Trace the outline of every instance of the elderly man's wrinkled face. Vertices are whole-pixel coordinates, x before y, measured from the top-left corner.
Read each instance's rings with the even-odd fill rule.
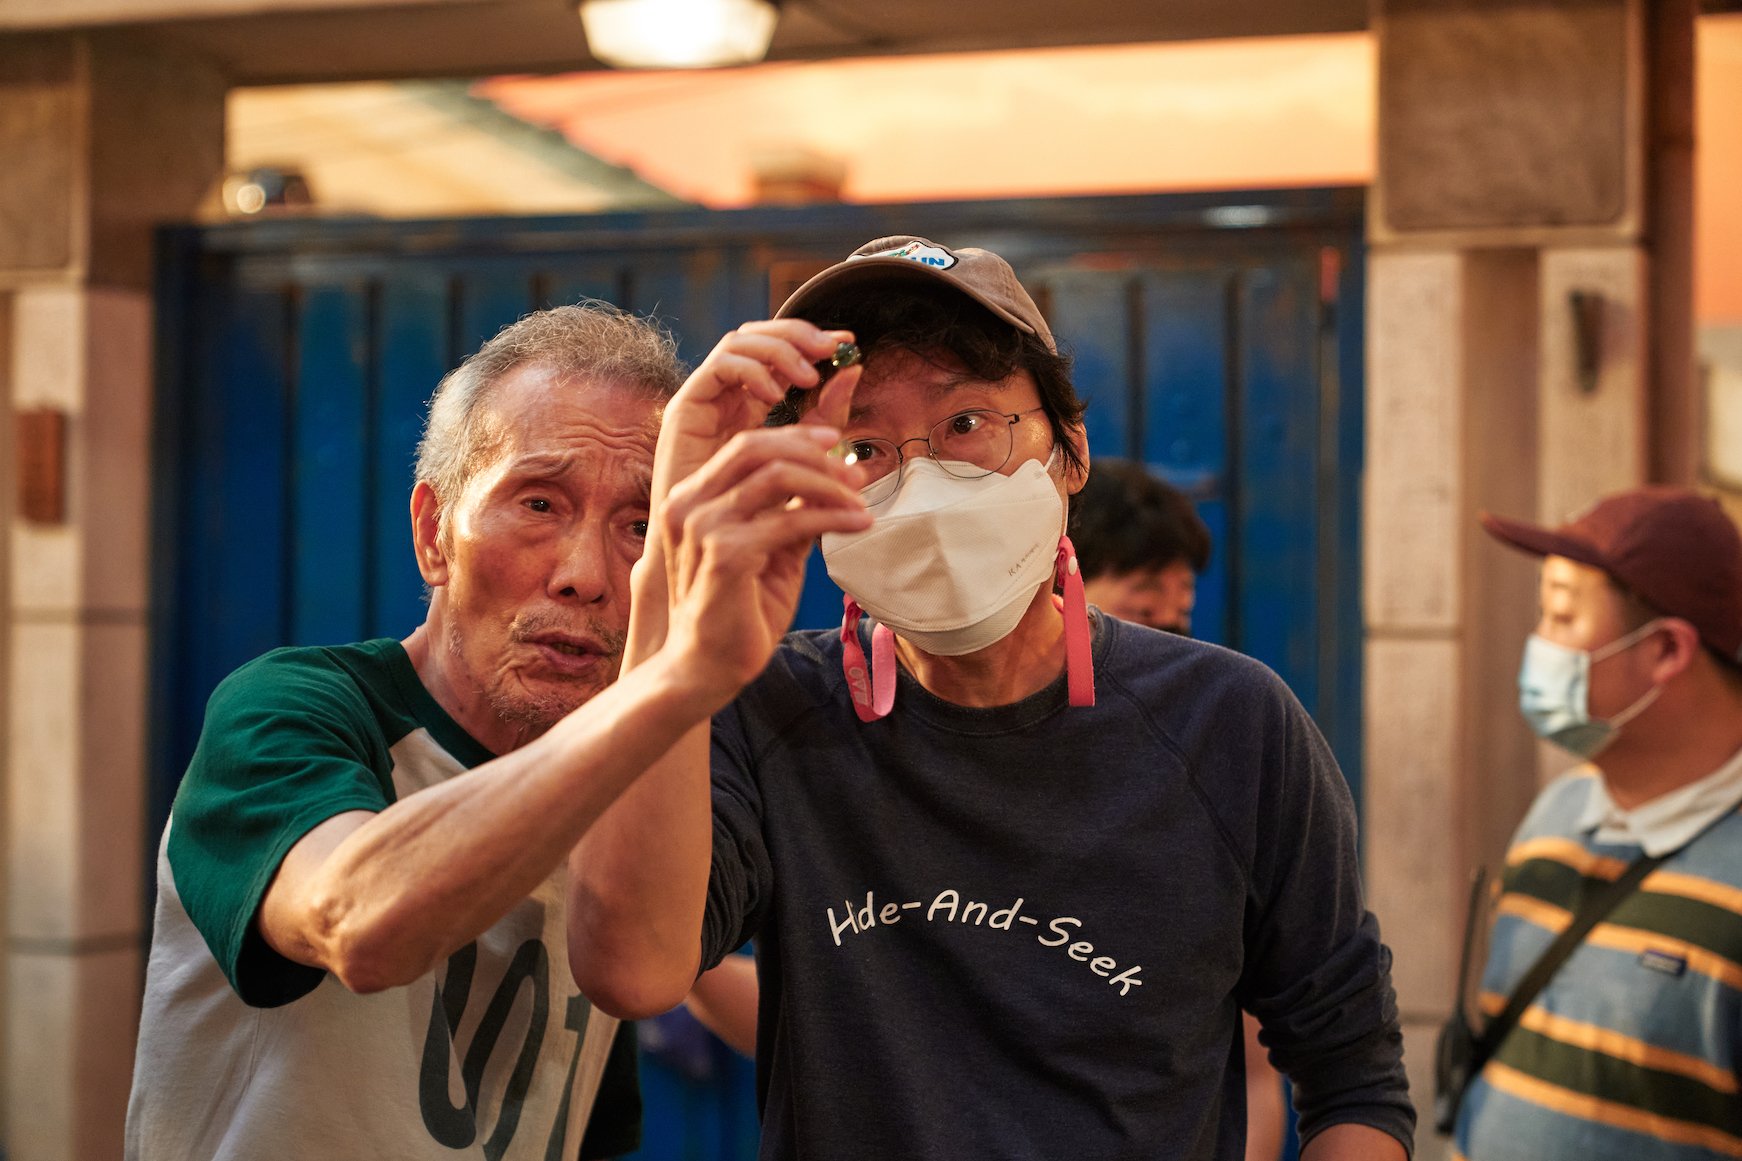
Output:
[[[561,377],[538,365],[520,367],[499,381],[487,403],[495,451],[470,479],[458,501],[445,512],[446,579],[441,585],[447,631],[444,643],[461,675],[503,721],[541,731],[612,683],[619,670],[628,620],[630,569],[643,551],[659,405],[633,389]]]

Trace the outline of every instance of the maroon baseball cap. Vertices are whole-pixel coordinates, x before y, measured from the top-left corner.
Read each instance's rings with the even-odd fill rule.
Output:
[[[1695,627],[1704,643],[1725,658],[1742,664],[1742,536],[1716,500],[1682,488],[1650,486],[1608,496],[1559,527],[1547,528],[1483,513],[1480,518],[1484,529],[1501,541],[1538,556],[1557,555],[1601,570],[1660,612],[1686,620]]]
[[[1010,265],[999,255],[973,246],[953,250],[918,236],[900,235],[873,240],[858,248],[849,257],[814,276],[796,290],[776,312],[776,318],[807,317],[824,296],[846,288],[879,283],[907,282],[951,286],[1021,330],[1036,335],[1056,354],[1057,346],[1041,311],[1019,281]]]

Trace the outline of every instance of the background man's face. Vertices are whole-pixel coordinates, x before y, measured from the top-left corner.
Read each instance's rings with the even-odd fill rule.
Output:
[[[1132,622],[1184,635],[1190,635],[1192,610],[1195,604],[1196,573],[1188,562],[1181,559],[1161,568],[1123,573],[1105,573],[1085,582],[1085,594],[1088,601],[1114,616]]]
[[[1535,632],[1549,642],[1588,653],[1621,638],[1635,626],[1629,624],[1626,602],[1603,571],[1552,554],[1543,560],[1540,583],[1540,617]],[[1607,719],[1635,701],[1651,683],[1648,671],[1649,655],[1641,649],[1625,649],[1590,666],[1588,709],[1593,717]]]
[[[441,593],[449,629],[445,646],[474,690],[485,695],[498,718],[543,730],[601,690],[618,674],[628,618],[630,570],[644,547],[658,404],[629,389],[558,376],[533,364],[518,368],[499,381],[486,405],[498,436],[496,454],[474,475],[447,516],[448,576]]]

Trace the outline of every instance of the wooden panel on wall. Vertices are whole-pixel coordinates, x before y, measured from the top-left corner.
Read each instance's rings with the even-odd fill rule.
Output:
[[[0,169],[0,270],[47,270],[68,267],[73,263],[74,203],[67,192],[75,187],[79,134],[77,65],[71,40],[42,37],[15,37],[0,46],[0,157],[7,161]]]
[[[1469,0],[1453,5],[1437,0],[1384,0],[1375,21],[1380,31],[1379,101],[1386,114],[1380,119],[1376,234],[1459,231],[1597,229],[1631,236],[1641,221],[1638,136],[1642,117],[1640,14],[1637,0]]]

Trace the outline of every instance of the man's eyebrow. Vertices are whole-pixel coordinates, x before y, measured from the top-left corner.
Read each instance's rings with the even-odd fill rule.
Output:
[[[512,460],[503,476],[509,480],[554,480],[585,466],[586,457],[574,451],[546,451],[528,453]],[[629,482],[634,489],[645,495],[651,495],[652,467],[648,464],[635,466],[629,473]],[[589,473],[590,479],[599,473]]]
[[[992,390],[998,390],[1006,386],[1005,382],[981,380],[970,374],[963,373],[950,375],[927,386],[927,396],[934,401],[944,399],[961,388],[972,385],[983,385]],[[876,403],[851,406],[848,418],[849,423],[860,422],[873,417],[879,412]]]
[[[570,469],[578,457],[573,452],[565,451],[530,452],[517,457],[509,463],[507,471],[511,475],[536,478],[551,478],[562,474]]]
[[[1578,587],[1572,582],[1564,579],[1546,578],[1543,583],[1543,589],[1547,592],[1553,594],[1572,594],[1578,592]]]

